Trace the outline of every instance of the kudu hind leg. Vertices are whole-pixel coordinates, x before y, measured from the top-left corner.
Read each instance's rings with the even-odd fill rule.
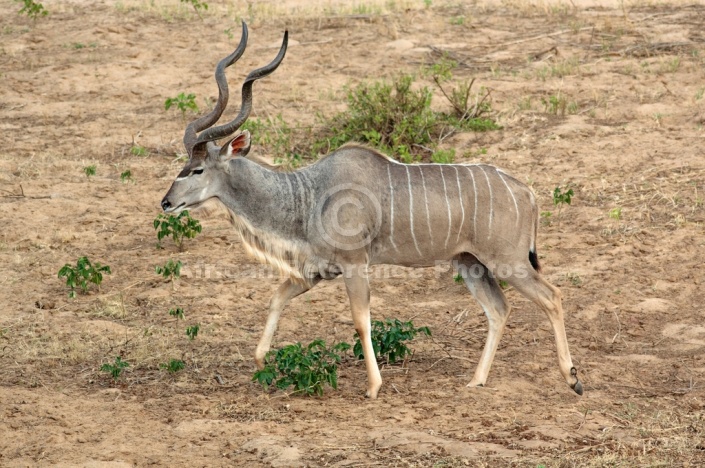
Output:
[[[346,273],[345,282],[347,293],[349,297],[354,325],[361,341],[368,379],[368,389],[365,396],[373,399],[377,397],[380,388],[382,384],[382,380],[372,343],[371,337],[370,300],[370,292],[368,278],[354,273],[348,276]]]
[[[554,333],[556,342],[559,366],[562,375],[570,387],[579,395],[583,395],[583,387],[577,376],[577,371],[573,365],[570,354],[564,324],[564,313],[561,302],[561,291],[551,284],[528,266],[529,275],[525,278],[510,277],[506,280],[523,295],[541,307],[551,323]]]
[[[270,348],[274,333],[275,333],[280,315],[284,308],[291,299],[309,290],[320,281],[320,278],[316,278],[309,284],[304,284],[287,279],[277,290],[270,301],[269,312],[264,331],[255,352],[255,362],[259,369],[264,368],[264,363],[265,357]]]
[[[485,384],[507,321],[511,311],[504,294],[495,279],[490,276],[487,268],[472,255],[467,254],[456,258],[458,272],[462,275],[467,288],[480,304],[488,320],[488,334],[484,348],[473,378],[467,387],[484,386]]]

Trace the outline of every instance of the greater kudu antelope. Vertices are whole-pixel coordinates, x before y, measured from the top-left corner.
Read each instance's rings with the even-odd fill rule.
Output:
[[[354,325],[362,341],[368,380],[367,396],[375,399],[382,383],[370,336],[370,291],[366,269],[371,264],[389,264],[418,267],[434,266],[440,261],[452,261],[464,277],[465,284],[483,308],[489,322],[489,334],[470,386],[484,385],[511,308],[495,278],[500,277],[538,305],[548,316],[555,334],[559,366],[564,379],[579,395],[583,391],[569,353],[559,290],[540,276],[536,245],[538,210],[534,195],[527,186],[497,168],[487,165],[435,164],[401,164],[372,149],[354,144],[347,145],[306,168],[290,173],[273,171],[245,157],[250,149],[250,134],[246,131],[236,133],[221,147],[213,141],[232,135],[251,114],[253,81],[271,74],[283,60],[287,46],[287,32],[275,61],[248,74],[242,88],[242,105],[238,116],[228,124],[212,127],[225,109],[229,95],[224,70],[238,59],[245,50],[248,35],[245,23],[239,47],[216,66],[215,78],[219,88],[219,99],[213,111],[187,125],[183,141],[190,158],[160,204],[166,213],[175,213],[215,204],[225,208],[247,251],[259,260],[270,264],[288,277],[272,297],[265,329],[256,350],[255,362],[262,367],[280,315],[289,300],[309,290],[320,281],[343,276],[352,311]]]

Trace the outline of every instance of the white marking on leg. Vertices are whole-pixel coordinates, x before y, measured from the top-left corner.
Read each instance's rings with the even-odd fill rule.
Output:
[[[515,225],[518,226],[519,222],[519,213],[518,204],[512,190],[511,189],[504,178],[502,172],[498,170],[497,173],[506,186],[509,193],[514,203],[516,216],[516,220]]]
[[[447,236],[445,242],[445,248],[447,248],[451,230],[451,216],[450,203],[448,198],[447,191],[446,183],[444,177],[443,171],[443,167],[441,164],[440,169],[441,175],[443,183],[445,200],[446,200],[448,219],[448,231]]]
[[[461,210],[462,217],[461,218],[461,223],[456,240],[458,243],[460,234],[461,234],[464,223],[465,214],[464,209],[464,205],[462,197],[462,193],[457,166],[453,166],[456,172],[456,177],[459,193],[459,199]]]
[[[425,183],[425,179],[423,174],[422,167],[419,166],[419,170],[421,175],[422,181],[422,185],[424,190],[424,194],[426,213],[427,221],[429,232],[429,237],[431,242],[431,246],[433,246],[433,236],[431,226],[430,215],[427,196],[427,192]]]
[[[390,202],[390,241],[393,247],[397,252],[399,251],[394,241],[394,188],[391,176],[390,165],[388,165],[387,168],[389,182],[390,194],[391,199]]]
[[[410,177],[408,165],[406,167],[405,165],[407,176],[409,195],[409,199],[410,221],[410,229],[412,237],[414,244],[419,256],[423,256],[419,248],[415,235],[414,231],[413,214],[413,198],[411,186],[410,181]]]
[[[482,166],[479,166],[485,176],[487,181],[489,194],[490,204],[490,209],[488,227],[488,231],[487,238],[489,239],[491,236],[492,223],[493,215],[493,198],[492,191],[489,178],[486,172]]]

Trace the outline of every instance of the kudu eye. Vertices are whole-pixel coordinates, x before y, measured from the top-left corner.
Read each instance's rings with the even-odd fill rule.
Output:
[[[203,168],[197,168],[199,169],[194,169],[192,172],[193,175],[199,175],[203,173]]]

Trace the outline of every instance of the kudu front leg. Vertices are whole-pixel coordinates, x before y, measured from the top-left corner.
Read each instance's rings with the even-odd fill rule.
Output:
[[[309,290],[320,281],[320,278],[315,278],[308,284],[304,284],[288,279],[281,285],[275,293],[270,302],[269,313],[263,333],[255,352],[255,361],[258,368],[263,370],[265,357],[270,348],[274,333],[275,333],[280,315],[283,309],[291,299]]]
[[[354,274],[349,277],[346,275],[345,282],[347,293],[349,297],[354,325],[360,339],[364,356],[368,380],[368,387],[366,396],[373,399],[377,397],[382,381],[371,339],[371,322],[369,305],[370,303],[370,292],[368,278],[365,276]]]

